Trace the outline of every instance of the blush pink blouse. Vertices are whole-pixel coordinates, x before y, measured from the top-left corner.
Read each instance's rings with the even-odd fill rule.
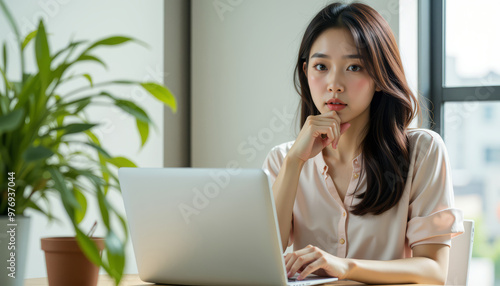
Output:
[[[380,215],[371,215],[357,216],[350,213],[351,208],[360,201],[353,195],[357,187],[356,194],[365,192],[367,183],[365,173],[361,171],[362,161],[361,154],[352,160],[353,171],[344,202],[340,199],[332,180],[328,174],[328,168],[321,153],[305,162],[301,172],[293,211],[292,228],[288,246],[293,243],[295,251],[303,248],[310,244],[339,257],[360,259],[389,260],[411,257],[411,247],[422,244],[442,244],[451,245],[451,238],[464,232],[462,211],[454,208],[454,199],[450,164],[445,145],[439,134],[427,129],[412,129],[407,132],[410,144],[411,159],[404,193],[397,205]],[[271,150],[264,161],[263,168],[269,172],[273,185],[284,159],[294,142],[290,141],[276,146]]]

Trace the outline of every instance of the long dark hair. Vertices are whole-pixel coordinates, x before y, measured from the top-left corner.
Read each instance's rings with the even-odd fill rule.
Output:
[[[361,200],[357,205],[353,206],[351,213],[358,215],[372,214],[377,215],[389,210],[398,203],[403,194],[410,162],[410,150],[409,142],[406,132],[409,125],[416,116],[421,116],[419,103],[407,84],[398,48],[393,33],[385,19],[375,10],[366,4],[354,2],[349,4],[333,3],[321,10],[313,19],[306,30],[301,43],[294,75],[295,88],[301,97],[301,129],[309,115],[320,115],[312,99],[306,75],[303,69],[303,63],[309,64],[309,56],[312,45],[319,35],[327,29],[332,28],[345,28],[352,34],[358,53],[362,55],[362,62],[369,74],[381,91],[375,92],[370,107],[370,118],[361,147],[363,159],[363,169],[366,173],[367,179],[367,191],[355,196]]]

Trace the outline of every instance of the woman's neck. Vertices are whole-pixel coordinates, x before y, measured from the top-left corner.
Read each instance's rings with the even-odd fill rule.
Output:
[[[354,119],[349,122],[351,125],[344,134],[342,134],[339,141],[336,149],[329,145],[323,149],[323,153],[324,157],[342,164],[348,163],[350,162],[361,153],[362,148],[361,144],[366,135],[367,128],[369,123],[369,108],[368,110]]]

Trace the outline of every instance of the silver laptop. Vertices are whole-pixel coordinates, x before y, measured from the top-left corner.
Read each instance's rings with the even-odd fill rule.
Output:
[[[187,285],[313,285],[336,281],[338,278],[328,278],[311,275],[301,281],[287,278],[273,197],[268,177],[262,169],[148,168],[119,168],[119,179],[140,278],[146,282]]]

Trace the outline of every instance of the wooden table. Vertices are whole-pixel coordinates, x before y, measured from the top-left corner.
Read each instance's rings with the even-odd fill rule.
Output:
[[[119,286],[144,286],[157,285],[157,284],[142,282],[137,274],[125,274]],[[25,279],[25,286],[48,286],[47,278],[35,278],[31,279]],[[356,286],[368,285],[366,284],[352,281],[342,280],[343,281],[338,281],[326,284],[322,284],[327,286],[331,285],[340,286],[349,286],[358,285]],[[107,275],[104,274],[99,276],[98,286],[114,286],[113,280]],[[436,286],[438,285],[420,284],[404,284],[405,285],[421,285]],[[385,286],[404,286],[402,285],[390,284]]]

